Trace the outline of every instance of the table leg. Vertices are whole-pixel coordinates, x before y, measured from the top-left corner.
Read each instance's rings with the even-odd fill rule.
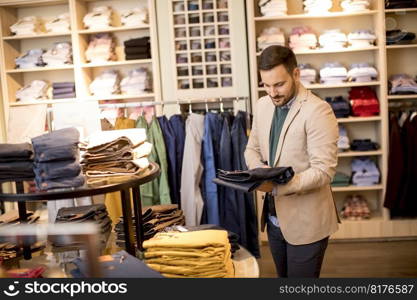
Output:
[[[18,206],[19,220],[21,224],[27,223],[27,216],[26,203],[24,202],[18,202]],[[23,241],[23,253],[24,259],[28,260],[32,258],[30,246],[25,242],[27,241]],[[24,193],[24,187],[23,182],[16,182],[16,191],[19,195]]]
[[[122,210],[124,221],[123,223],[124,227],[125,241],[125,247],[127,252],[132,255],[135,256],[134,236],[133,232],[132,211],[131,202],[130,191],[131,190],[128,189],[120,191],[122,204]]]
[[[143,251],[143,246],[142,244],[144,240],[143,224],[142,217],[142,207],[139,187],[136,187],[132,189],[133,194],[134,212],[136,232],[137,247],[139,251]]]

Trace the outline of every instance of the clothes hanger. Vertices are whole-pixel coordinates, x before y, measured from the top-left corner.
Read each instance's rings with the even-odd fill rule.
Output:
[[[219,98],[220,104],[220,112],[223,113],[224,112],[223,101],[222,97]]]
[[[190,114],[193,113],[192,108],[192,104],[190,99],[189,102],[189,112]]]

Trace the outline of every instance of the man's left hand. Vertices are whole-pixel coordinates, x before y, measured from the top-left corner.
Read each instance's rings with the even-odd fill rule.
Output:
[[[257,191],[266,192],[272,192],[274,187],[274,183],[270,181],[269,181],[262,183],[257,189]]]

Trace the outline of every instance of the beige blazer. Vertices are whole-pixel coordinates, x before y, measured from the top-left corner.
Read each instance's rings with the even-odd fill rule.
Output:
[[[294,169],[295,175],[291,181],[284,185],[277,185],[274,190],[276,211],[282,233],[285,238],[290,244],[299,245],[313,243],[330,235],[337,231],[339,219],[331,190],[330,183],[335,173],[337,162],[338,125],[334,114],[329,104],[307,90],[300,84],[299,92],[288,113],[281,132],[275,158],[274,166],[290,166]],[[275,107],[268,95],[259,99],[256,104],[252,128],[245,154],[246,163],[250,169],[262,166],[264,161],[269,160],[269,135]],[[261,228],[264,232],[265,224],[265,209],[261,219]]]

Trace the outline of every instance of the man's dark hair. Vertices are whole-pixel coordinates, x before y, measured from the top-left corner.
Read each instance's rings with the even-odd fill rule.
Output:
[[[292,74],[293,70],[297,67],[297,61],[294,52],[290,49],[286,47],[275,45],[268,47],[264,49],[260,56],[259,65],[259,69],[263,71],[267,71],[272,69],[277,66],[284,65],[284,66],[289,74]]]

